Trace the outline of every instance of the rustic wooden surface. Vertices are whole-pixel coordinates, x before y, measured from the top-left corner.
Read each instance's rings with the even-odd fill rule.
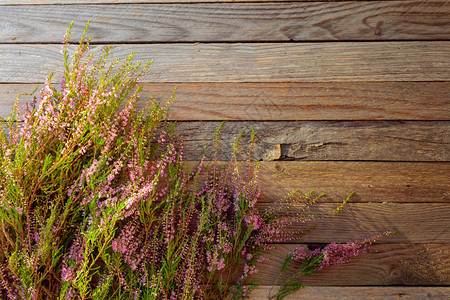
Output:
[[[56,84],[61,68],[60,40],[70,21],[75,20],[73,40],[77,39],[87,20],[92,19],[93,52],[99,53],[106,44],[113,44],[112,56],[124,58],[133,50],[137,60],[156,59],[144,81],[141,105],[152,96],[163,103],[178,85],[177,98],[171,109],[171,119],[179,121],[175,130],[184,139],[187,160],[199,160],[198,152],[206,142],[211,143],[215,129],[222,120],[235,120],[223,124],[218,161],[230,158],[231,142],[242,130],[240,161],[244,159],[251,126],[256,130],[254,158],[261,160],[259,178],[263,189],[259,208],[264,209],[293,190],[327,194],[312,211],[324,212],[333,208],[351,192],[356,192],[350,202],[340,214],[321,220],[316,229],[298,240],[298,244],[283,244],[269,251],[274,255],[255,276],[263,285],[253,292],[251,299],[267,299],[273,284],[277,285],[278,272],[286,253],[297,246],[316,247],[334,241],[344,241],[368,237],[383,230],[398,230],[398,235],[382,239],[374,248],[377,252],[364,255],[345,265],[332,266],[315,275],[299,279],[308,286],[288,299],[448,299],[450,295],[450,150],[450,6],[448,1],[302,1],[274,0],[270,1],[196,0],[111,0],[107,1],[65,0],[0,0],[0,116],[7,116],[18,93],[32,91],[51,71],[55,71]],[[31,99],[25,95],[22,104]]]

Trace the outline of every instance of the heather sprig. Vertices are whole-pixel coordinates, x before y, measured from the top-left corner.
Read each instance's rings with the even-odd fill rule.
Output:
[[[331,265],[347,263],[351,261],[351,259],[362,254],[368,253],[371,245],[382,237],[394,235],[397,232],[391,231],[387,231],[375,235],[369,238],[362,240],[351,241],[344,244],[336,243],[331,243],[322,248],[317,248],[311,251],[307,251],[305,247],[302,246],[294,248],[286,257],[280,272],[280,276],[291,268],[293,264],[300,265],[292,275],[283,280],[277,293],[270,298],[282,299],[300,289],[303,285],[297,280],[301,276],[307,276],[321,270],[326,267]]]

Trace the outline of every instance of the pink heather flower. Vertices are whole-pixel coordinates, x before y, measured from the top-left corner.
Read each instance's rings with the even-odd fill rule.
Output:
[[[211,272],[218,270],[219,271],[226,267],[225,262],[225,258],[219,256],[219,253],[216,248],[215,250],[211,255],[211,251],[206,253],[208,265],[207,269],[210,273]]]
[[[63,264],[61,274],[61,279],[66,282],[68,282],[76,279],[76,272],[73,267],[74,266],[68,266],[67,264]]]
[[[260,216],[257,212],[255,212],[251,215],[247,216],[246,215],[244,219],[248,226],[252,226],[252,230],[258,230],[264,223],[263,219]]]
[[[293,260],[301,262],[304,261],[307,256],[307,253],[304,247],[298,247],[291,251],[291,253]]]
[[[248,290],[248,286],[244,285],[242,287],[242,296],[246,297],[246,295],[247,297],[249,292]]]

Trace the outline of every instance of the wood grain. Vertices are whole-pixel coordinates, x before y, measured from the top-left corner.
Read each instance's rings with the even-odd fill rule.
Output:
[[[336,43],[289,43],[183,44],[113,45],[111,58],[120,57],[124,58],[134,51],[136,60],[155,59],[148,75],[143,77],[144,82],[261,82],[303,81],[308,82],[353,81],[450,81],[450,41],[439,42],[372,42],[360,43],[356,42]],[[59,45],[24,44],[1,44],[0,49],[0,77],[1,83],[41,83],[50,72],[55,72],[55,80],[61,77],[62,61]],[[91,46],[93,53],[99,54],[105,45]]]
[[[373,300],[398,299],[408,299],[412,300],[423,299],[427,299],[446,300],[450,298],[450,287],[404,287],[400,286],[382,287],[331,287],[327,286],[313,287],[306,286],[293,295],[285,297],[286,300],[303,299],[317,299],[328,300],[335,299],[358,300],[362,299]],[[267,300],[271,292],[273,293],[279,289],[276,287],[271,291],[271,286],[260,286],[255,289],[250,296],[249,300]]]
[[[450,120],[450,82],[338,82],[308,83],[303,82],[289,83],[225,83],[177,83],[176,99],[171,108],[171,119],[178,120],[327,120],[395,119],[434,120]],[[152,95],[156,95],[156,99],[162,101],[169,98],[176,84],[160,84],[144,83],[142,99],[149,99]]]
[[[411,121],[315,121],[306,122],[294,121],[292,122],[227,122],[221,127],[220,144],[217,154],[218,160],[227,160],[232,157],[233,149],[233,140],[243,133],[240,142],[239,160],[246,160],[252,127],[257,135],[253,147],[253,159],[266,161],[279,160],[359,160],[408,161],[450,161],[450,122],[446,121],[427,122]],[[220,122],[213,122],[179,122],[176,126],[175,132],[179,134],[184,143],[186,160],[199,160],[205,144],[213,144],[213,139]],[[207,150],[206,154],[209,159],[214,159],[215,147],[210,146]]]
[[[383,40],[435,40],[450,39],[450,4],[446,1],[400,2],[319,2],[305,3],[227,4],[223,3],[198,5],[194,4],[162,4],[142,6],[137,4],[125,5],[70,5],[40,6],[5,6],[0,8],[2,26],[9,29],[0,32],[0,43],[59,43],[70,21],[74,19],[73,38],[79,38],[87,21],[91,20],[90,33],[95,43],[134,42],[220,42],[282,41]]]
[[[0,0],[0,5],[43,5],[66,4],[102,4],[106,5],[113,4],[150,4],[154,3],[159,4],[163,2],[166,3],[201,3],[216,2],[223,3],[234,2],[237,0],[167,0],[163,1],[159,0]],[[302,0],[298,1],[286,0],[240,0],[240,2],[326,2],[331,0]],[[353,0],[353,2],[357,2],[362,1],[366,2],[371,1],[392,1],[390,0]],[[399,1],[408,1],[410,2],[417,1],[424,2],[421,0],[396,0]],[[349,1],[347,0],[332,0],[330,1],[338,2]]]
[[[315,83],[301,82],[259,83],[225,82],[221,83],[207,82],[197,82],[191,83],[180,82],[176,83],[142,83],[143,91],[137,107],[141,109],[148,100],[154,96],[157,101],[163,102],[168,100],[177,86],[176,98],[170,109],[171,119],[184,121],[203,120],[271,120],[275,121],[300,120],[450,120],[450,82],[331,82]],[[36,84],[0,84],[0,115],[4,117],[9,116],[13,104],[18,94],[34,91]],[[30,98],[24,97],[22,103],[26,103]]]
[[[419,243],[443,243],[445,244],[450,242],[450,224],[448,216],[450,215],[450,206],[446,203],[349,203],[342,211],[337,214],[313,223],[300,224],[291,226],[290,229],[297,230],[303,230],[312,225],[317,224],[316,228],[299,239],[291,242],[310,243],[314,243],[345,242],[349,240],[362,239],[367,238],[367,236],[388,230],[398,230],[397,234],[384,240],[387,243],[406,243],[410,244]],[[310,212],[320,214],[334,209],[339,204],[321,203],[312,207]],[[256,206],[262,211],[274,204],[261,203]],[[292,213],[296,211],[293,207]]]
[[[450,244],[374,244],[372,248],[372,253],[365,254],[355,258],[350,263],[330,266],[310,276],[298,276],[297,280],[307,286],[318,286],[322,285],[335,286],[375,286],[398,285],[450,285]],[[259,280],[262,285],[280,284],[278,277],[281,267],[287,254],[295,248],[300,247],[307,248],[307,245],[284,244],[265,252],[272,257],[262,263],[253,278]],[[294,263],[289,271],[283,274],[284,278],[293,274],[299,267],[299,263]],[[387,241],[391,237],[386,237],[381,242]]]
[[[270,202],[281,199],[294,190],[304,193],[314,190],[318,193],[326,193],[325,202],[339,202],[346,198],[351,191],[355,192],[351,202],[406,203],[424,203],[420,206],[427,207],[428,203],[450,203],[450,183],[448,179],[450,172],[450,163],[410,163],[388,162],[285,162],[270,162],[260,163],[259,180],[262,186],[262,199]]]

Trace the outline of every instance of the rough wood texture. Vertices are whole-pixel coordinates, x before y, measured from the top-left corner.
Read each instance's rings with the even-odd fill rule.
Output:
[[[144,76],[143,81],[152,82],[202,82],[206,81],[217,82],[237,81],[244,82],[274,82],[293,81],[316,82],[345,81],[450,81],[450,40],[440,42],[372,42],[360,43],[356,42],[338,43],[291,43],[207,44],[160,44],[138,45],[113,45],[111,57],[126,57],[134,50],[136,60],[155,59],[148,75]],[[62,64],[62,56],[59,45],[19,44],[1,44],[0,49],[0,77],[1,83],[41,83],[50,72],[55,71],[55,80],[61,76]],[[91,46],[93,53],[99,54],[104,45]]]
[[[344,209],[337,214],[310,224],[295,225],[290,228],[297,230],[304,230],[310,225],[317,224],[316,228],[295,242],[321,243],[338,242],[345,242],[349,240],[364,239],[369,235],[390,230],[397,230],[398,234],[383,241],[387,243],[406,243],[410,244],[419,243],[447,243],[450,239],[450,225],[447,218],[450,214],[450,205],[447,203],[425,203],[427,204],[416,203],[349,203]],[[318,214],[333,210],[338,204],[323,203],[315,205],[310,211]],[[258,204],[259,209],[263,210],[274,204],[263,204]]]
[[[286,297],[285,300],[304,299],[320,299],[324,300],[337,299],[355,300],[366,299],[366,300],[405,299],[415,300],[420,299],[427,299],[446,300],[450,298],[450,287],[401,287],[397,286],[389,287],[334,287],[322,286],[320,287],[305,287],[293,295]],[[250,300],[267,300],[272,286],[261,286],[255,289],[250,297]],[[279,289],[276,286],[272,291],[272,294]]]
[[[214,2],[225,3],[230,2],[234,2],[237,0],[105,0],[39,0],[0,0],[0,5],[41,5],[64,4],[130,4],[134,4],[138,3],[140,4],[159,3],[197,3]],[[329,1],[338,2],[349,1],[347,0],[280,0],[241,0],[238,2],[327,2]],[[390,0],[353,0],[353,2],[357,2],[380,1],[378,2],[387,1],[392,1]],[[410,1],[408,2],[418,1],[423,2],[423,0],[396,0],[399,1]]]
[[[2,17],[1,25],[9,29],[0,32],[0,43],[27,43],[31,42],[48,43],[59,43],[70,20],[74,20],[73,38],[79,38],[86,22],[91,18],[92,24],[90,31],[94,42],[108,43],[125,41],[130,42],[195,42],[226,41],[231,42],[268,41],[318,41],[341,40],[429,40],[450,39],[450,4],[446,1],[434,2],[425,1],[421,2],[327,2],[270,4],[205,4],[200,6],[193,4],[163,4],[143,6],[139,5],[102,5],[10,6],[0,7]],[[22,16],[18,21],[17,15]]]
[[[138,103],[138,108],[142,108],[146,101],[155,96],[156,100],[162,102],[167,101],[177,85],[176,99],[170,109],[171,119],[184,121],[203,120],[271,120],[275,121],[288,120],[421,120],[450,120],[450,82],[350,82],[346,83],[338,82],[308,83],[302,82],[284,83],[250,83],[230,82],[218,83],[210,82],[182,83],[142,83],[143,91],[141,95],[142,101]],[[9,116],[13,104],[18,94],[33,91],[36,84],[0,84],[0,115],[4,117]],[[30,98],[24,97],[22,103],[26,103]]]
[[[355,192],[351,202],[405,203],[423,203],[420,207],[427,207],[429,203],[435,202],[448,203],[450,199],[450,183],[448,179],[450,172],[450,163],[411,163],[389,162],[271,162],[261,163],[259,168],[259,181],[263,186],[261,198],[265,201],[273,201],[284,197],[297,188],[302,194],[312,190],[327,194],[323,201],[332,202],[339,202],[346,198],[351,191]]]
[[[373,252],[354,258],[350,263],[330,266],[312,275],[297,277],[299,281],[307,286],[321,285],[325,284],[331,286],[354,286],[417,285],[450,285],[450,245],[446,244],[376,244],[372,246]],[[266,253],[273,256],[265,261],[253,278],[259,280],[262,285],[280,284],[278,278],[279,272],[287,254],[297,247],[308,247],[305,245],[284,244],[266,252]],[[282,276],[289,276],[295,273],[291,270],[299,267],[299,263],[294,263],[290,271]],[[386,237],[379,241],[383,243],[392,237]]]
[[[175,101],[171,107],[171,117],[174,120],[327,120],[395,119],[432,120],[450,120],[450,111],[448,107],[450,103],[450,82],[350,82],[346,83],[338,82],[308,83],[303,82],[293,83],[225,83],[178,83]],[[156,99],[163,101],[171,95],[175,84],[160,84],[144,83],[142,99],[148,99],[151,95],[156,95]],[[2,94],[0,85],[0,98]]]
[[[220,145],[217,159],[222,160],[231,159],[233,151],[232,147],[233,141],[242,131],[241,144],[241,150],[238,159],[246,161],[252,126],[256,134],[253,157],[254,159],[268,161],[281,159],[286,160],[373,160],[396,161],[450,161],[450,121],[433,122],[407,121],[386,122],[374,121],[339,121],[335,122],[325,121],[312,121],[306,122],[295,121],[291,122],[229,122],[222,125],[220,132]],[[179,122],[175,130],[181,137],[185,144],[186,158],[190,160],[199,160],[205,144],[213,144],[213,139],[220,122]],[[214,159],[215,147],[210,146],[206,154],[209,159]]]

